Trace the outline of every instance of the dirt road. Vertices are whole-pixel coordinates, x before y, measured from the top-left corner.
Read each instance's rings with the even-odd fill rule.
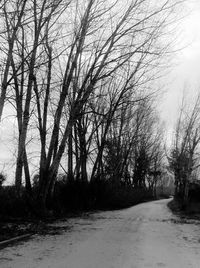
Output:
[[[45,268],[49,267],[54,268],[141,268],[150,267],[154,268],[158,267],[181,268],[200,268],[200,223],[193,221],[186,221],[184,223],[174,216],[167,207],[168,200],[163,200],[141,204],[134,207],[118,211],[103,212],[87,215],[81,218],[75,218],[54,224],[60,227],[70,227],[61,234],[42,236],[33,236],[31,240],[6,248],[0,251],[0,268]]]

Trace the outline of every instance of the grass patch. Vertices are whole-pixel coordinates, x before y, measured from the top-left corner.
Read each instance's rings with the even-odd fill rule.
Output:
[[[184,218],[198,220],[200,221],[200,202],[189,202],[188,206],[185,208],[183,208],[183,204],[182,204],[181,200],[177,199],[174,199],[168,203],[168,206],[171,211],[176,215],[182,218]]]

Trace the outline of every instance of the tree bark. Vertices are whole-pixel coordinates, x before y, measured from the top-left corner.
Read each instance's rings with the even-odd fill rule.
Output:
[[[72,127],[69,131],[68,144],[68,177],[69,181],[72,181],[70,182],[74,181],[73,172],[73,136],[72,132],[73,134]]]

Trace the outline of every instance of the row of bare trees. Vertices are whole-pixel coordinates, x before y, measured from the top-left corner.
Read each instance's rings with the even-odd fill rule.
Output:
[[[45,211],[47,195],[53,192],[57,176],[61,167],[66,172],[69,180],[79,179],[86,182],[106,178],[127,184],[132,183],[136,186],[144,186],[146,176],[150,170],[156,174],[162,158],[162,132],[159,128],[158,119],[153,108],[154,88],[153,83],[160,74],[159,66],[164,64],[169,51],[169,43],[166,36],[168,32],[169,24],[173,22],[175,9],[180,5],[180,1],[164,0],[150,3],[146,0],[129,0],[125,2],[121,0],[110,1],[106,0],[39,0],[2,0],[0,17],[1,25],[0,37],[1,43],[1,80],[0,113],[1,119],[5,100],[14,107],[17,120],[18,136],[18,142],[15,177],[15,185],[19,195],[24,175],[26,190],[30,197],[32,193],[32,187],[29,156],[34,145],[38,152],[35,158],[38,166],[39,180],[39,191],[37,199],[41,209]]]

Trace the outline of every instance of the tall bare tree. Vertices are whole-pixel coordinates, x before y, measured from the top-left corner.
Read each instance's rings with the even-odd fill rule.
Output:
[[[17,0],[13,1],[1,1],[1,10],[3,11],[2,15],[1,22],[3,22],[4,28],[2,31],[4,36],[5,41],[6,39],[6,44],[5,49],[1,48],[1,52],[4,53],[5,57],[5,63],[3,73],[1,80],[0,106],[0,120],[1,120],[4,104],[6,97],[7,88],[9,84],[12,77],[9,76],[9,69],[10,69],[13,50],[17,37],[17,33],[21,25],[22,20],[24,12],[25,12],[27,0],[21,1],[22,0]]]
[[[197,154],[199,149],[200,137],[200,126],[199,128],[200,120],[200,98],[199,94],[191,111],[187,112],[184,108],[185,104],[183,98],[181,110],[180,115],[177,121],[176,129],[174,139],[174,144],[171,151],[171,155],[169,158],[170,167],[174,173],[175,179],[175,192],[176,196],[180,196],[183,200],[186,206],[188,202],[189,184],[191,181],[192,174],[199,165],[198,160]]]

